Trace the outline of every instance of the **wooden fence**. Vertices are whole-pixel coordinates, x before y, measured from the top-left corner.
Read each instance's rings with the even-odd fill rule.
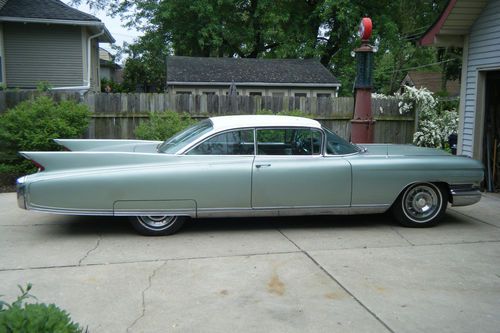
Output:
[[[305,97],[230,96],[204,95],[199,96],[183,94],[179,95],[146,93],[113,94],[101,93],[89,93],[82,95],[77,93],[59,92],[50,93],[55,100],[72,99],[88,105],[89,109],[92,113],[92,119],[86,137],[91,138],[134,138],[134,129],[139,123],[147,118],[149,112],[160,112],[166,110],[189,113],[193,118],[204,118],[212,116],[247,114],[256,114],[264,111],[276,113],[282,111],[299,110],[311,116],[343,137],[348,139],[350,135],[350,121],[353,117],[354,99],[350,97],[329,98]],[[398,108],[398,101],[389,99],[372,99],[372,112],[376,121],[375,128],[375,142],[382,143],[411,143],[415,125],[415,114],[400,115]],[[21,101],[34,98],[40,93],[32,91],[5,91],[0,93],[0,113],[15,106]]]

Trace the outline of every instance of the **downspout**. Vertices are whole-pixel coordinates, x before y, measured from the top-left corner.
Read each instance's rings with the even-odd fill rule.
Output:
[[[101,32],[94,35],[88,37],[87,44],[87,81],[86,79],[87,84],[83,86],[79,86],[59,87],[53,88],[50,90],[78,90],[82,93],[85,91],[90,89],[91,75],[91,40],[100,36],[104,34],[106,30],[102,29]]]

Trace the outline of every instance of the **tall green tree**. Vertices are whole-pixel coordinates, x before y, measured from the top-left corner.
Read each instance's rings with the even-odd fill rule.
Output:
[[[424,49],[414,46],[414,42],[434,21],[448,0],[423,0],[419,1],[401,0],[187,0],[123,0],[119,2],[108,0],[73,0],[73,3],[87,2],[91,7],[105,9],[111,14],[121,16],[125,23],[144,32],[144,36],[124,50],[129,56],[125,69],[125,78],[128,86],[147,85],[162,89],[165,81],[165,57],[169,54],[192,56],[270,58],[317,58],[342,81],[342,94],[351,94],[355,75],[355,63],[350,52],[360,45],[356,33],[361,16],[370,16],[374,23],[374,36],[380,41],[379,50],[375,57],[375,89],[387,93],[395,90],[406,73],[404,69],[437,62],[436,50],[429,48]]]

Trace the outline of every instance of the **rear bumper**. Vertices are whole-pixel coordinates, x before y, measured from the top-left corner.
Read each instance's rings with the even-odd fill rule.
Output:
[[[27,209],[26,204],[26,190],[25,177],[20,177],[22,178],[17,179],[16,183],[17,195],[17,201],[19,208],[26,209]]]
[[[481,193],[478,188],[472,187],[457,186],[455,187],[451,186],[450,190],[452,198],[452,206],[454,207],[461,206],[465,206],[474,204],[480,201],[481,197]]]

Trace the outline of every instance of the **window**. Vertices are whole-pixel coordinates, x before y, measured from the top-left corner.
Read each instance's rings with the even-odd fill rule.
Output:
[[[294,96],[297,98],[303,97],[307,97],[307,93],[294,93]]]
[[[262,96],[262,92],[249,92],[249,96]]]
[[[320,98],[330,98],[331,96],[331,94],[329,93],[317,93],[317,97]]]
[[[201,143],[186,154],[190,155],[254,155],[254,130],[239,130],[237,131],[232,131],[220,134],[210,138]]]
[[[195,141],[206,133],[213,129],[212,122],[208,119],[207,119],[193,125],[190,127],[176,134],[172,137],[168,139],[158,147],[158,152],[169,154],[174,154],[179,151],[184,147]]]
[[[181,95],[190,95],[193,93],[190,91],[177,91],[176,94]]]
[[[272,97],[284,97],[284,92],[273,92],[272,95]]]
[[[326,153],[330,155],[339,155],[350,154],[355,153],[360,151],[357,146],[351,144],[338,136],[327,129],[322,127],[326,134]]]
[[[206,95],[215,95],[215,92],[210,92],[204,91],[203,94]]]
[[[320,131],[311,129],[291,128],[285,129],[261,129],[257,130],[257,150],[259,155],[317,155],[321,154],[321,148],[322,136]]]

